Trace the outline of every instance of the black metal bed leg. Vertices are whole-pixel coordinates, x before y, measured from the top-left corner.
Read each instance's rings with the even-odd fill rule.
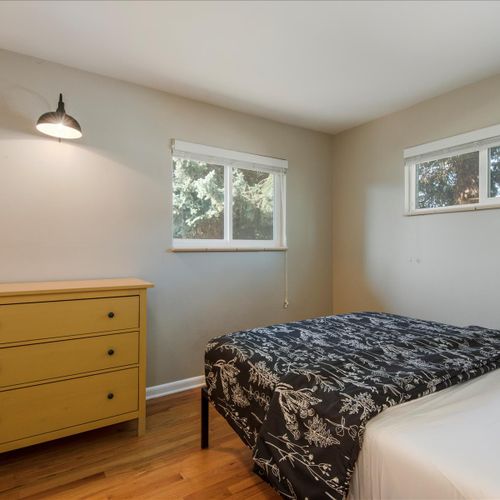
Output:
[[[206,387],[202,387],[201,390],[201,448],[204,449],[208,448],[209,444],[209,401],[207,389]]]

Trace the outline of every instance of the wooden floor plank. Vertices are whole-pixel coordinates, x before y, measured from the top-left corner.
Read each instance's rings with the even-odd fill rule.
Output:
[[[156,399],[148,402],[147,434],[139,439],[132,424],[121,424],[6,453],[0,455],[0,499],[47,498],[56,500],[85,499],[99,500],[138,498],[193,500],[239,498],[261,500],[275,500],[280,497],[264,482],[252,473],[251,454],[220,415],[210,408],[210,448],[202,451],[199,446],[200,434],[199,389]]]

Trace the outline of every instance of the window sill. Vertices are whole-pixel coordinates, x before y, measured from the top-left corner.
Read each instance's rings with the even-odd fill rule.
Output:
[[[170,248],[168,251],[175,253],[188,253],[211,252],[286,252],[289,247],[224,247],[212,248],[192,247],[179,247],[175,248]]]
[[[500,202],[494,202],[492,203],[484,203],[461,205],[424,209],[419,209],[411,211],[406,212],[404,216],[417,216],[434,214],[473,211],[500,209]]]

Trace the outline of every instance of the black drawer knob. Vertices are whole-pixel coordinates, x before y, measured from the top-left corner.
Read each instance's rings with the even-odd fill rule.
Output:
[[[109,349],[107,352],[108,355],[110,356],[114,355],[115,352],[114,349]]]
[[[107,398],[110,400],[114,398],[114,394],[112,393],[108,393]]]
[[[109,312],[108,314],[108,318],[112,319],[113,318],[115,317],[115,313],[113,312]]]

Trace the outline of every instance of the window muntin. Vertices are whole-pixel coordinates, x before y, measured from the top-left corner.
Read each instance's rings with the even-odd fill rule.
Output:
[[[286,249],[285,222],[285,194],[287,161],[174,140],[172,150],[173,167],[172,174],[173,249],[185,250],[236,249]]]

